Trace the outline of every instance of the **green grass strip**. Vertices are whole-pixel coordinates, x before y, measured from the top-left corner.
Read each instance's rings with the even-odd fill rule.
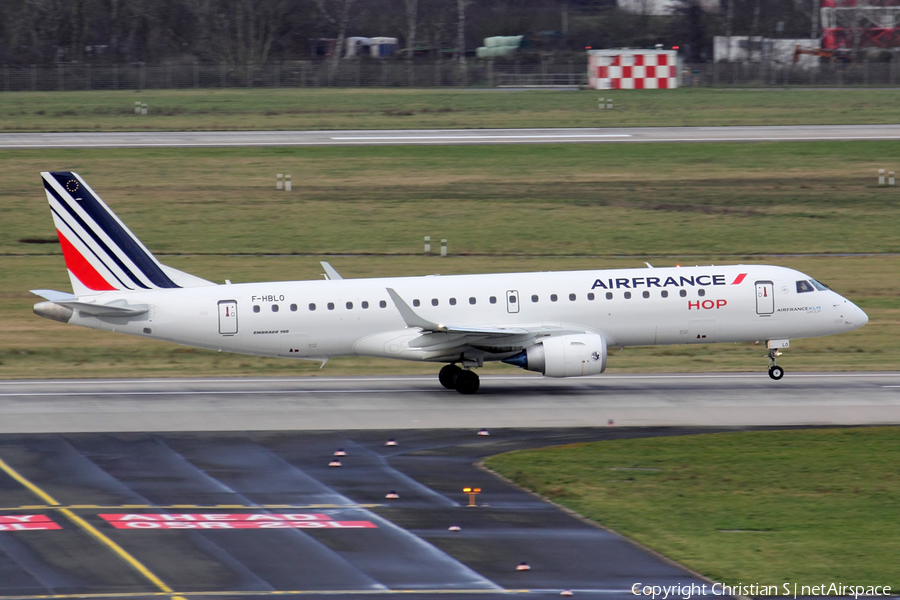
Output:
[[[512,480],[668,556],[718,581],[779,586],[787,581],[810,586],[833,582],[900,587],[900,563],[897,559],[900,520],[900,427],[741,432],[607,441],[509,453],[489,458],[485,464]]]

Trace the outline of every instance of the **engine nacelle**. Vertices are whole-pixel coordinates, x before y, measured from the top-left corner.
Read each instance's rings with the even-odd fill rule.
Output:
[[[607,359],[607,347],[605,337],[597,334],[573,334],[546,338],[536,345],[528,347],[520,353],[503,361],[529,370],[538,372],[550,377],[570,377],[601,374],[605,370]]]

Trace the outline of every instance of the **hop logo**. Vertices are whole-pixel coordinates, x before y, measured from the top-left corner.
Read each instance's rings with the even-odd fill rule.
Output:
[[[594,362],[599,361],[601,357],[600,353],[595,351],[595,352],[592,353],[591,357]]]

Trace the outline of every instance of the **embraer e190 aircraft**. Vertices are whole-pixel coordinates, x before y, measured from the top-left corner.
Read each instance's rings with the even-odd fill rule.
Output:
[[[766,341],[770,363],[769,375],[778,381],[785,372],[775,361],[792,338],[807,338],[847,332],[867,324],[868,316],[857,306],[804,273],[784,267],[748,265],[630,269],[357,279],[345,280],[325,262],[326,280],[269,282],[219,285],[161,264],[75,172],[43,172],[42,177],[74,294],[50,290],[32,290],[46,300],[35,305],[35,314],[62,322],[205,348],[253,355],[320,360],[353,355],[445,363],[439,374],[440,384],[468,395],[479,390],[479,378],[473,370],[488,361],[500,361],[552,377],[592,376],[605,372],[608,346],[624,346]]]

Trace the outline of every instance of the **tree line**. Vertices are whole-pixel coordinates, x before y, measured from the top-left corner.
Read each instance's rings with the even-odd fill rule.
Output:
[[[3,0],[0,4],[0,63],[14,65],[74,63],[112,64],[196,61],[242,65],[317,58],[314,41],[321,38],[336,39],[339,47],[348,35],[398,37],[401,50],[396,60],[447,57],[465,60],[486,36],[526,35],[523,55],[541,57],[581,54],[584,48],[681,46],[690,61],[710,60],[713,35],[762,35],[772,37],[809,37],[818,9],[818,0],[721,0],[721,7],[697,0],[678,0],[673,16],[652,16],[645,11],[627,12],[617,7],[615,0]]]

